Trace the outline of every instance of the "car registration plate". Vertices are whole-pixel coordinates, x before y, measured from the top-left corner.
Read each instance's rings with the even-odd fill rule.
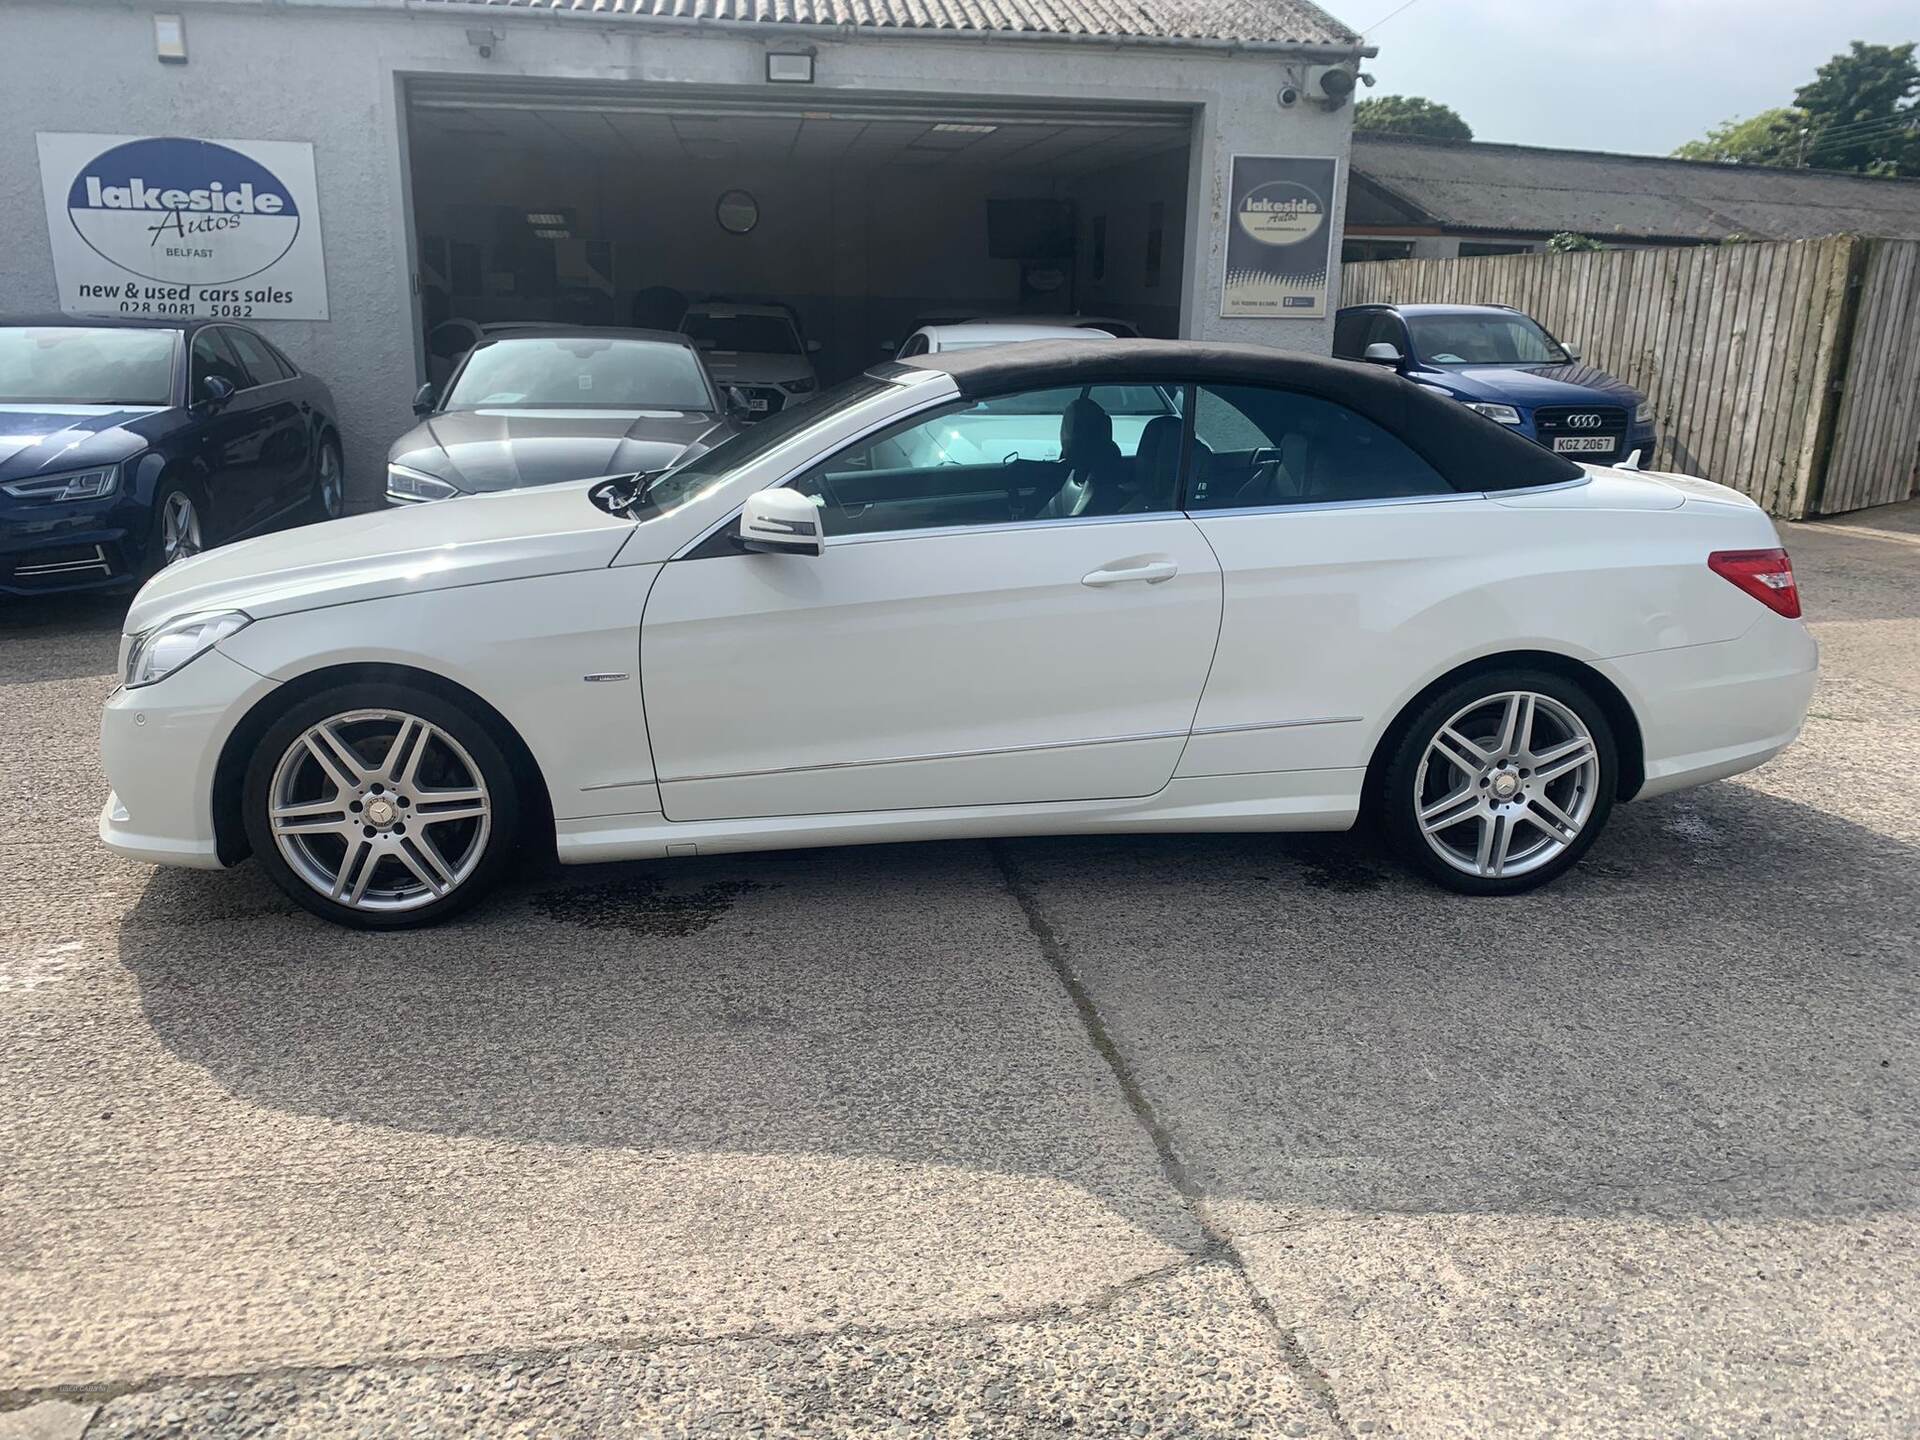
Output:
[[[1560,436],[1554,438],[1552,447],[1555,452],[1585,454],[1611,454],[1616,446],[1615,438],[1608,436]]]
[[[751,412],[765,412],[769,406],[769,401],[764,398],[749,398],[747,409]]]

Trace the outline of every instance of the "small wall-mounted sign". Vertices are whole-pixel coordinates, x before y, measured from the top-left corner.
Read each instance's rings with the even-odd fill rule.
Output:
[[[1231,162],[1229,227],[1226,248],[1221,314],[1225,318],[1324,318],[1327,313],[1337,169],[1334,158],[1313,157],[1234,156]]]

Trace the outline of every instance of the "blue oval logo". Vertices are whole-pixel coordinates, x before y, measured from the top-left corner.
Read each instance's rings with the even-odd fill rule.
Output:
[[[243,280],[268,268],[291,250],[300,226],[298,207],[289,189],[261,163],[225,145],[185,138],[161,137],[128,142],[107,150],[83,167],[70,186],[67,201],[70,218],[82,241],[108,261],[146,279],[169,284],[213,285]]]

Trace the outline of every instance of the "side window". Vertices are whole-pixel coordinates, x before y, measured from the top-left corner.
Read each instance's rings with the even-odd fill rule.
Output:
[[[256,335],[237,327],[222,327],[222,333],[254,385],[264,385],[276,383],[284,378],[277,360],[265,344]]]
[[[223,328],[215,327],[196,331],[190,353],[190,398],[195,401],[205,398],[205,381],[212,376],[223,378],[237,391],[247,388],[252,382],[244,369],[226,345]]]
[[[1356,311],[1339,312],[1336,317],[1332,350],[1335,358],[1360,359],[1364,350],[1364,343],[1361,338],[1372,317],[1372,312]]]
[[[929,417],[915,418],[849,447],[792,482],[820,506],[826,536],[1174,511],[1183,422],[1171,393],[1157,385],[1111,384],[1029,391],[945,407]]]
[[[1267,387],[1201,386],[1196,399],[1194,451],[1188,509],[1193,510],[1317,504],[1453,493],[1443,477],[1393,434],[1342,405],[1311,395]]]
[[[901,352],[902,359],[923,355],[929,353],[929,342],[925,336],[917,334],[911,337]]]

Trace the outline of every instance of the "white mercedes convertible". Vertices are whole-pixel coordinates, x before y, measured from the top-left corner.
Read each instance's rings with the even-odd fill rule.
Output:
[[[110,784],[99,832],[122,855],[159,863],[221,868],[252,855],[296,901],[328,919],[365,927],[415,926],[451,915],[495,883],[518,841],[552,845],[567,863],[913,839],[1123,831],[1341,830],[1371,812],[1407,861],[1443,885],[1482,896],[1518,892],[1560,875],[1594,843],[1615,805],[1759,766],[1797,736],[1817,671],[1788,559],[1767,516],[1739,494],[1696,478],[1576,465],[1386,371],[1248,347],[1133,341],[1047,343],[892,362],[666,472],[461,498],[248,540],[174,565],[149,582],[132,606],[101,740]]]

